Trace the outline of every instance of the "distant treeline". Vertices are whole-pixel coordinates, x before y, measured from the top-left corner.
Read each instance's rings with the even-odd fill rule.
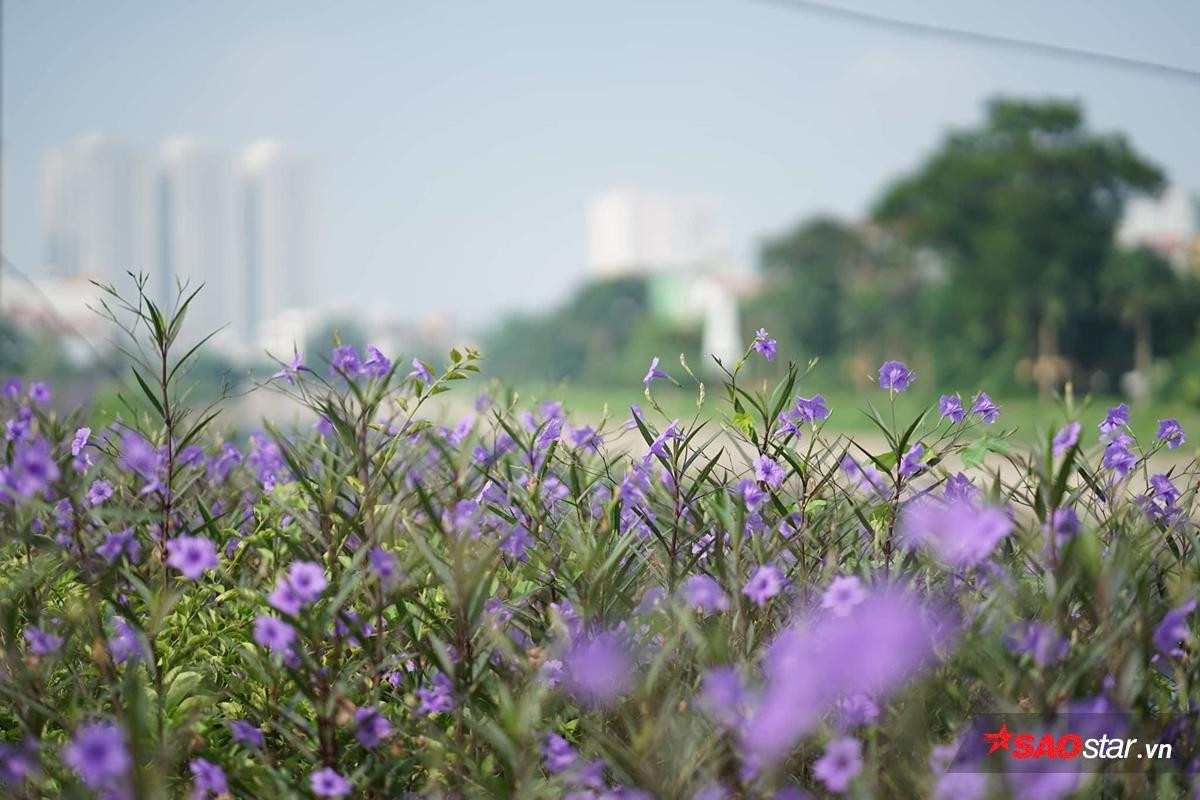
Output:
[[[1157,194],[1166,184],[1162,170],[1132,148],[1123,135],[1090,131],[1080,106],[1071,102],[995,99],[979,126],[950,133],[916,171],[885,186],[865,222],[851,224],[825,217],[806,220],[762,245],[758,266],[762,285],[741,304],[746,341],[755,327],[767,327],[788,359],[821,358],[827,377],[855,384],[885,357],[905,358],[934,383],[982,384],[999,391],[1047,391],[1070,380],[1081,390],[1165,394],[1200,403],[1200,337],[1200,281],[1190,268],[1178,268],[1150,249],[1124,249],[1116,243],[1115,231],[1130,197]],[[653,355],[700,357],[700,328],[655,318],[645,278],[633,277],[585,286],[565,306],[552,313],[511,318],[495,329],[484,346],[492,373],[503,376],[586,382],[630,381],[629,368]]]

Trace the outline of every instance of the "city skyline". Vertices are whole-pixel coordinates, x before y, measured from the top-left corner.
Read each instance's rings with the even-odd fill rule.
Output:
[[[37,3],[4,7],[4,249],[24,269],[40,261],[36,192],[40,159],[51,146],[95,128],[133,142],[162,142],[182,132],[226,150],[269,132],[315,159],[323,174],[322,240],[329,267],[315,277],[317,295],[345,305],[365,296],[413,320],[437,311],[476,326],[511,308],[536,309],[557,301],[587,276],[586,199],[616,185],[713,194],[723,211],[732,259],[753,264],[758,241],[817,211],[861,218],[886,181],[914,167],[950,127],[974,124],[992,94],[1081,99],[1094,130],[1122,132],[1189,192],[1200,188],[1200,168],[1189,140],[1200,124],[1195,84],[1100,66],[905,36],[746,2],[669,0],[660,4],[613,3],[600,8],[537,2],[515,7],[478,8],[466,17],[447,7],[362,6],[352,13],[318,5],[216,3],[198,7],[117,2],[56,15]],[[969,7],[943,0],[922,4],[856,0],[855,8],[1196,67],[1200,7],[1176,0],[1137,7],[1072,0],[1048,6],[1023,0],[1000,7]]]

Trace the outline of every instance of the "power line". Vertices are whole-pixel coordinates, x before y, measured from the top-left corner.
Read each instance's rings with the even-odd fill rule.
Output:
[[[1169,64],[1064,45],[1027,40],[1007,36],[914,21],[840,6],[815,0],[757,0],[795,11],[847,21],[879,28],[936,38],[1057,57],[1083,62],[1095,63],[1200,83],[1200,70]]]

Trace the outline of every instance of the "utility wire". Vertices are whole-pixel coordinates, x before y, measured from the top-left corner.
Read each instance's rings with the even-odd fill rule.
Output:
[[[861,24],[877,28],[940,39],[1063,58],[1082,62],[1102,64],[1200,84],[1200,70],[1181,66],[1070,46],[1022,39],[1001,35],[909,20],[841,6],[816,0],[757,0],[760,2],[799,12]]]

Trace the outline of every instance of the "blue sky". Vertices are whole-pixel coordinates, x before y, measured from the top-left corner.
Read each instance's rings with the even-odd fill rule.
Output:
[[[585,275],[585,206],[592,193],[614,186],[705,191],[717,197],[737,256],[750,263],[760,238],[816,211],[860,215],[887,179],[917,164],[948,127],[977,121],[983,100],[994,93],[1079,98],[1100,129],[1120,129],[1185,187],[1200,191],[1200,84],[1051,59],[915,38],[796,13],[754,0],[511,0],[507,2],[147,2],[4,3],[4,249],[19,264],[36,267],[40,256],[37,179],[43,152],[86,131],[101,130],[147,146],[186,132],[228,149],[270,134],[318,160],[322,190],[322,296],[340,303],[371,303],[412,319],[443,310],[469,325],[511,308],[540,308],[560,298]],[[1132,3],[1092,0],[965,2],[959,0],[835,0],[843,5],[921,20],[1095,49],[1200,68],[1200,5],[1190,0]]]

